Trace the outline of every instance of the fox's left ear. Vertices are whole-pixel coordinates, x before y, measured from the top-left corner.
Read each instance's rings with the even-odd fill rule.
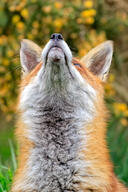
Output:
[[[105,81],[107,78],[109,70],[111,63],[113,52],[113,42],[111,41],[105,41],[105,42],[94,48],[91,51],[90,50],[88,54],[84,56],[81,60],[82,63],[85,63],[86,66],[93,74],[98,76],[102,81]]]
[[[20,55],[20,59],[24,74],[27,74],[32,71],[41,60],[41,55],[42,49],[36,44],[32,41],[27,39],[23,39],[21,42]]]

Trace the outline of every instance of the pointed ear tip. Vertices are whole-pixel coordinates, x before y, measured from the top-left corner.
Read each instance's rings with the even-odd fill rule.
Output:
[[[20,42],[20,48],[23,48],[24,47],[26,43],[28,43],[29,40],[27,39],[22,39]]]
[[[27,49],[25,48],[29,49],[34,46],[36,45],[37,46],[34,42],[28,39],[22,39],[20,43],[20,48],[23,49]]]
[[[20,49],[28,49],[33,50],[42,51],[42,48],[37,45],[36,43],[31,40],[27,39],[22,39],[20,43]]]
[[[105,41],[105,43],[112,52],[114,47],[114,42],[112,40],[109,40]]]
[[[105,42],[112,46],[114,46],[114,42],[112,40],[108,40]]]
[[[30,42],[32,40],[27,39],[23,39],[19,42],[22,44]]]
[[[23,39],[19,42],[23,43],[29,40],[26,39]]]

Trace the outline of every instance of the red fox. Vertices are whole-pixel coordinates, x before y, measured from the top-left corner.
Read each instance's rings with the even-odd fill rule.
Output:
[[[107,78],[112,58],[113,50],[113,45],[112,41],[107,41],[101,44],[92,50],[80,60],[73,58],[70,50],[62,35],[56,33],[51,35],[51,38],[44,48],[42,49],[32,41],[24,39],[21,43],[20,58],[23,71],[18,106],[19,115],[17,125],[16,134],[19,144],[18,168],[15,175],[11,191],[14,192],[124,192],[128,191],[118,180],[114,174],[106,142],[106,127],[107,111],[104,102],[104,92],[103,83]]]

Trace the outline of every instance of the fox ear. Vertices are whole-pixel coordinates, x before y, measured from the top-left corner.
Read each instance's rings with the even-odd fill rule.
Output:
[[[23,70],[23,71],[26,75],[28,73],[35,68],[35,67],[41,60],[41,55],[42,49],[36,44],[30,40],[24,39],[21,42],[20,55],[20,59]]]
[[[81,59],[81,62],[85,63],[86,67],[95,75],[96,75],[103,81],[104,81],[108,78],[107,77],[111,63],[113,52],[113,42],[111,41],[105,41],[105,42],[94,48],[86,55]]]

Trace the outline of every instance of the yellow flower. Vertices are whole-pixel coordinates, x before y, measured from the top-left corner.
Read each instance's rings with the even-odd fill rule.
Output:
[[[75,33],[71,33],[71,37],[72,39],[76,39],[77,38],[77,34]]]
[[[94,18],[92,17],[88,17],[87,19],[86,17],[85,23],[88,24],[93,24],[94,22]]]
[[[1,105],[1,110],[6,113],[8,111],[8,107],[4,105]],[[1,96],[1,92],[0,90],[0,94]],[[5,95],[4,93],[3,96]]]
[[[83,23],[83,19],[81,18],[79,18],[75,21],[79,24]]]
[[[29,16],[29,13],[27,9],[25,7],[21,12],[22,18],[23,16],[26,20]]]
[[[112,73],[109,75],[109,79],[108,79],[111,84],[115,79],[114,73],[113,75]]]
[[[46,13],[47,13],[51,12],[51,8],[52,9],[50,5],[42,7],[42,11]]]
[[[60,2],[55,2],[54,4],[55,8],[60,9],[62,8],[63,4]]]
[[[79,56],[81,57],[85,55],[86,51],[84,49],[80,49],[82,50],[79,50]]]
[[[16,7],[15,6],[16,11],[20,11],[25,5],[26,2],[23,0],[21,1],[20,2]]]
[[[15,8],[17,8],[13,5],[9,7],[9,9],[11,12],[15,11]]]
[[[33,28],[31,32],[32,32],[33,35],[37,35],[38,31],[36,28]]]
[[[97,37],[96,43],[93,45],[97,46],[100,42],[101,43],[106,40],[106,36],[104,32],[101,32]]]
[[[0,66],[0,71],[1,73],[5,73],[6,72],[6,68],[4,66]]]
[[[107,92],[111,91],[112,87],[111,84],[107,83],[105,85],[105,89]]]
[[[7,52],[7,56],[10,57],[11,57],[15,54],[14,53],[12,50],[8,50]]]
[[[96,10],[94,9],[90,9],[89,12],[90,10],[90,15],[93,16],[97,15],[96,14]]]
[[[93,2],[90,0],[88,0],[84,2],[84,6],[87,8],[92,8],[93,6]]]
[[[49,16],[45,18],[42,18],[42,23],[44,23],[48,24],[52,23],[52,18],[53,17]]]
[[[124,116],[127,117],[128,117],[128,109],[124,112]]]
[[[74,3],[77,7],[80,6],[81,2],[80,0],[75,0]]]
[[[73,7],[65,7],[67,8],[63,8],[63,12],[66,19],[67,16],[68,18],[70,14],[73,14]]]
[[[28,39],[29,39],[33,40],[34,36],[32,34],[28,33],[27,35]]]
[[[24,35],[20,34],[18,37],[18,40],[22,41],[20,40],[24,39]]]
[[[6,76],[5,77],[8,82],[10,79],[11,81],[12,77],[10,73],[6,73]]]
[[[115,90],[113,88],[112,84],[108,83],[105,83],[105,89],[107,96],[114,96],[115,94]]]
[[[9,64],[9,60],[7,58],[3,58],[2,60],[2,64],[6,66],[10,65]]]
[[[60,29],[61,28],[63,24],[63,20],[61,19],[56,19],[53,21],[53,25],[58,29],[59,28]]]
[[[127,119],[123,118],[120,120],[120,121],[123,126],[127,126],[128,124],[128,123]]]
[[[0,45],[4,44],[3,43],[3,40],[1,36],[0,38]]]
[[[81,12],[81,16],[84,18],[94,16],[96,15],[96,10],[94,9],[88,9],[90,10],[85,10]]]
[[[22,22],[18,22],[16,26],[19,31],[23,31],[24,27],[24,23]]]
[[[116,113],[125,112],[128,110],[127,105],[124,103],[114,103],[113,106]]]
[[[14,15],[12,18],[12,23],[14,23],[14,24],[18,22],[19,22],[20,18],[20,16],[18,15]]]
[[[127,20],[128,19],[127,14],[128,13],[122,12],[122,16],[120,17],[124,20]]]
[[[34,28],[38,28],[39,26],[39,22],[38,21],[34,21],[32,25]]]

